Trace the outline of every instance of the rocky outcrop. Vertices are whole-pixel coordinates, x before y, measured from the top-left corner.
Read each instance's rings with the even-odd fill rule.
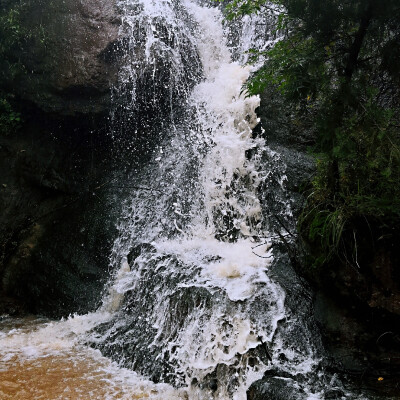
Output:
[[[160,130],[153,125],[162,125],[171,113],[169,107],[162,111],[154,99],[145,77],[139,89],[143,92],[142,103],[130,109],[120,90],[111,105],[112,88],[119,78],[119,68],[130,42],[119,36],[121,22],[116,0],[42,0],[27,2],[16,0],[6,0],[0,4],[0,15],[14,10],[15,23],[22,33],[18,39],[9,41],[19,46],[0,48],[0,56],[7,58],[5,63],[0,62],[0,95],[4,94],[21,114],[21,127],[17,133],[0,133],[0,277],[0,313],[14,314],[26,312],[39,313],[54,317],[93,310],[99,302],[105,281],[108,277],[109,256],[115,233],[115,218],[121,199],[117,200],[125,171],[138,171],[160,137]],[[109,126],[111,106],[114,113],[113,127]],[[17,66],[17,75],[10,70],[9,65]],[[146,103],[147,95],[152,97],[152,106]],[[169,64],[159,73],[169,72]]]
[[[313,316],[318,326],[324,347],[327,371],[340,374],[342,378],[347,375],[349,380],[345,383],[353,392],[359,390],[371,394],[371,398],[396,398],[399,394],[400,359],[399,278],[399,270],[398,231],[385,225],[374,225],[363,220],[358,223],[359,253],[357,257],[358,265],[351,265],[344,260],[337,259],[334,264],[319,270],[306,267],[303,258],[305,252],[313,249],[305,249],[301,241],[288,240],[285,247],[298,274],[306,279],[311,285],[314,293],[313,308]],[[270,148],[277,153],[281,161],[285,166],[284,171],[286,176],[285,189],[290,199],[294,216],[298,216],[305,201],[302,191],[307,185],[315,170],[315,162],[308,149],[313,143],[313,133],[300,129],[296,125],[296,121],[291,121],[291,114],[280,100],[279,95],[272,92],[263,95],[259,114]],[[303,395],[292,381],[292,377],[283,377],[270,371],[268,375],[251,386],[248,393],[249,399],[301,399]],[[296,219],[288,219],[276,224],[279,229],[287,229],[294,236],[288,235],[290,240],[296,236]],[[273,209],[279,195],[279,186],[272,197],[266,199],[266,206]],[[344,393],[326,393],[325,398],[341,398]]]
[[[114,163],[112,138],[108,135],[107,121],[111,105],[111,88],[118,78],[114,55],[120,23],[115,0],[42,0],[31,2],[5,0],[0,6],[0,13],[13,12],[15,26],[22,37],[6,43],[20,43],[16,47],[4,46],[1,55],[7,61],[0,64],[0,90],[13,101],[23,120],[17,132],[0,132],[0,314],[19,314],[28,312],[55,317],[92,310],[98,305],[108,272],[108,258],[115,233],[114,222],[114,205],[109,196],[114,192],[111,175]]]
[[[41,117],[36,114],[35,121],[29,120],[15,136],[0,136],[0,245],[0,314],[15,314],[27,312],[57,317],[74,312],[84,312],[95,308],[100,299],[108,268],[108,258],[114,235],[113,204],[109,200],[111,188],[109,184],[112,161],[110,153],[110,139],[102,135],[96,126],[77,120],[49,125],[45,115]]]
[[[19,75],[17,81],[12,71],[8,71],[8,77],[0,85],[11,87],[14,94],[19,98],[31,102],[44,111],[73,116],[75,113],[96,114],[107,111],[110,103],[110,87],[116,80],[116,69],[113,64],[110,52],[117,38],[120,23],[115,1],[101,0],[40,0],[26,4],[19,14],[19,23],[31,34],[30,38],[22,42],[21,47],[9,49],[11,58],[23,64],[24,72]],[[7,0],[8,7],[12,7],[19,2]]]

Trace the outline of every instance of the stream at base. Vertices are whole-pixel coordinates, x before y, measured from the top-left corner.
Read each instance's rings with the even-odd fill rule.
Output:
[[[82,334],[92,326],[100,316],[96,314],[91,314],[81,317],[73,317],[68,320],[58,321],[48,321],[34,317],[21,319],[4,318],[0,323],[0,400],[110,400],[119,399],[124,400],[147,399],[171,400],[188,398],[184,394],[168,385],[162,384],[156,385],[130,370],[119,367],[116,363],[101,355],[100,351],[91,348],[81,343]],[[102,315],[102,320],[108,316]]]

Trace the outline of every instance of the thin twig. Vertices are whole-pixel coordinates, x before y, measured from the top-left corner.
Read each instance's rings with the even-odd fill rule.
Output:
[[[379,336],[377,340],[376,339],[376,344],[378,344],[379,340],[384,336],[388,334],[392,334],[394,333],[390,331],[386,331],[388,332],[385,332]]]
[[[292,234],[280,219],[276,214],[273,214],[273,216],[284,229],[288,234],[294,238],[295,238],[295,235]]]

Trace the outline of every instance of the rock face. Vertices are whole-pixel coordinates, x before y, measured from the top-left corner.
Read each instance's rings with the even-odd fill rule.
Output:
[[[0,137],[0,207],[2,211],[0,217],[0,313],[15,314],[21,312],[28,312],[56,317],[74,312],[84,312],[94,308],[99,302],[104,282],[107,277],[108,257],[114,234],[113,205],[109,200],[110,188],[107,183],[110,179],[111,158],[109,152],[109,139],[102,137],[96,127],[87,126],[81,121],[75,121],[47,128],[44,120],[39,120],[38,125],[29,120],[15,137]]]
[[[119,28],[118,12],[115,1],[103,0],[43,0],[22,3],[17,0],[6,0],[0,7],[0,11],[5,13],[18,6],[20,23],[32,35],[23,40],[20,48],[9,49],[7,55],[10,65],[18,60],[23,66],[23,72],[16,77],[11,70],[1,70],[0,89],[9,94],[19,106],[23,119],[22,127],[15,133],[0,133],[0,314],[16,314],[29,312],[54,317],[92,310],[99,304],[108,268],[108,258],[115,233],[114,222],[114,203],[109,200],[114,191],[110,184],[113,167],[112,140],[108,134],[107,120],[111,105],[111,88],[118,78],[113,56]]]
[[[399,280],[399,251],[395,243],[399,242],[398,232],[379,226],[369,226],[364,222],[364,227],[360,225],[360,233],[365,233],[363,241],[359,243],[359,268],[354,268],[343,262],[338,261],[333,268],[327,267],[321,271],[307,269],[301,262],[302,245],[297,240],[297,245],[290,243],[286,250],[298,274],[304,277],[311,285],[314,293],[313,312],[325,350],[326,367],[330,371],[341,374],[347,374],[349,380],[346,384],[354,390],[362,389],[366,393],[371,390],[371,398],[397,398],[399,394],[400,357]],[[285,172],[287,179],[285,186],[290,199],[294,216],[298,215],[305,200],[301,191],[314,172],[315,163],[308,151],[308,146],[314,142],[312,132],[306,132],[293,128],[290,119],[290,110],[286,113],[276,94],[269,93],[263,95],[259,114],[270,148],[278,154],[281,160],[286,166]],[[253,384],[248,391],[249,399],[301,399],[303,395],[293,383],[281,376],[272,374]],[[295,220],[288,219],[282,223],[295,236],[296,231]],[[279,190],[275,190],[274,198],[266,198],[266,204],[268,208],[274,207]],[[326,398],[342,398],[342,393],[326,393]],[[377,376],[384,377],[385,385],[378,381]]]
[[[296,383],[289,377],[274,376],[267,380],[262,381],[258,381],[250,387],[247,398],[250,400],[266,400],[264,399],[273,400],[303,400],[307,399],[306,393],[296,385]]]
[[[111,61],[110,50],[117,39],[119,27],[119,20],[115,1],[101,0],[40,0],[30,3],[21,10],[21,22],[29,31],[34,33],[32,38],[24,44],[23,48],[12,49],[25,67],[25,73],[21,75],[19,82],[7,82],[13,86],[14,95],[33,103],[44,111],[67,115],[76,113],[95,114],[106,111],[110,102],[110,86],[116,81],[116,70]],[[11,6],[18,1],[8,1]]]
[[[165,122],[164,115],[171,115],[169,107],[164,112],[144,104],[132,114],[126,111],[126,103],[120,92],[115,91],[115,101],[111,102],[114,85],[119,85],[119,67],[129,46],[124,32],[120,33],[121,22],[116,0],[42,0],[27,2],[16,0],[5,0],[0,5],[0,14],[18,9],[18,23],[29,35],[18,40],[19,46],[0,48],[0,54],[7,58],[6,63],[0,63],[0,94],[5,93],[18,107],[23,119],[20,130],[14,134],[0,134],[0,278],[0,313],[15,314],[21,312],[40,313],[54,317],[92,310],[100,301],[103,285],[108,276],[108,258],[115,234],[115,216],[121,200],[119,191],[124,182],[124,171],[139,169],[143,164],[143,159],[152,153],[160,132],[151,120],[157,119],[159,125]],[[140,89],[146,101],[148,85],[146,73]],[[8,65],[18,65],[18,75],[7,69]],[[109,126],[110,111],[114,111],[113,127]],[[159,73],[169,72],[169,64]]]

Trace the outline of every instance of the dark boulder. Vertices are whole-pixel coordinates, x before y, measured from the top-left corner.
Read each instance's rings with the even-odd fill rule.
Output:
[[[307,399],[307,395],[298,385],[294,380],[288,377],[272,376],[258,381],[251,385],[247,393],[247,398],[250,400],[299,400]]]
[[[75,113],[96,114],[107,111],[110,103],[110,88],[117,78],[116,69],[107,53],[117,39],[120,24],[115,1],[99,0],[45,0],[23,3],[17,0],[8,0],[0,8],[0,13],[6,13],[13,9],[18,11],[18,17],[15,23],[24,28],[27,37],[13,42],[3,52],[2,57],[11,61],[4,64],[1,71],[2,79],[1,86],[23,100],[31,102],[44,111],[66,115],[74,115]],[[16,78],[13,68],[17,63],[23,65]]]
[[[53,317],[94,310],[99,303],[108,271],[110,249],[115,235],[114,206],[110,196],[116,194],[114,172],[113,141],[109,134],[108,118],[111,108],[111,90],[118,78],[118,65],[113,54],[117,49],[120,21],[116,1],[96,0],[42,0],[34,1],[6,0],[0,4],[1,29],[4,34],[0,55],[0,98],[6,98],[21,116],[18,131],[0,130],[0,314],[38,313]]]
[[[0,136],[0,245],[0,314],[14,314],[23,312],[38,313],[54,317],[93,310],[99,302],[108,270],[108,257],[115,233],[114,222],[114,204],[110,200],[110,178],[112,162],[109,138],[97,130],[95,126],[90,127],[81,120],[58,121],[56,125],[46,125],[46,116],[38,121],[27,121],[21,131],[11,136]]]

